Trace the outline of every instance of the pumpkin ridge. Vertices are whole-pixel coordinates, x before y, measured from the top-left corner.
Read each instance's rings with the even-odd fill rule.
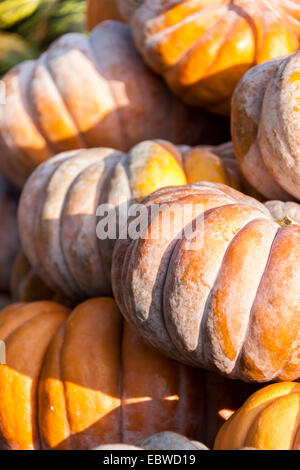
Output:
[[[281,364],[292,365],[292,363],[288,364],[288,354],[296,340],[289,344],[292,340],[288,338],[281,339],[275,329],[272,334],[268,334],[273,325],[277,326],[279,323],[285,325],[280,319],[283,315],[281,308],[283,308],[279,301],[280,297],[274,288],[271,277],[272,269],[278,270],[279,279],[284,282],[282,278],[286,270],[286,266],[283,261],[282,269],[278,269],[276,259],[278,260],[279,253],[285,248],[286,252],[285,256],[293,254],[296,259],[299,256],[295,248],[290,246],[287,249],[287,242],[283,235],[290,227],[278,229],[270,251],[267,267],[259,285],[258,292],[252,307],[255,311],[252,316],[253,322],[249,324],[249,331],[253,334],[248,334],[243,351],[243,357],[241,361],[244,369],[248,374],[248,367],[253,368],[255,372],[260,378],[264,382],[278,379],[278,360]],[[261,354],[259,359],[257,353],[257,349],[258,341],[262,343],[261,348]],[[272,318],[267,309],[267,305],[272,305]],[[293,324],[291,318],[286,314],[291,330]],[[257,324],[258,318],[261,323],[261,329],[254,329]],[[262,366],[256,365],[260,358],[265,361]],[[263,309],[267,310],[264,316],[267,320],[262,322]],[[286,335],[288,330],[283,328],[282,335]],[[293,377],[293,369],[286,374]],[[295,284],[295,276],[290,275],[293,282]],[[276,341],[281,347],[281,349],[275,347]],[[260,295],[264,288],[266,290],[265,295]],[[282,340],[286,345],[285,349],[282,346]],[[298,349],[290,351],[293,355]],[[291,311],[294,311],[291,304]],[[253,380],[250,374],[250,381]],[[278,287],[280,290],[281,282]],[[288,292],[292,291],[291,288]],[[298,235],[299,240],[299,230]]]
[[[260,112],[260,123],[258,130],[258,139],[260,151],[264,162],[267,169],[277,183],[284,191],[289,192],[290,188],[289,182],[284,182],[283,186],[280,172],[273,168],[271,160],[269,156],[272,152],[273,145],[270,133],[266,128],[268,125],[268,117],[269,113],[268,108],[268,100],[273,97],[274,89],[274,84],[278,90],[278,83],[283,80],[286,69],[289,65],[291,56],[286,56],[278,65],[270,79],[265,91],[263,102]],[[277,124],[279,126],[279,130],[273,128],[273,140],[274,137],[280,141],[280,146],[284,147],[285,153],[293,155],[293,152],[290,146],[290,142],[285,138],[280,138],[281,134],[280,130],[284,129],[286,125],[284,122],[283,114],[281,110],[281,104],[282,92],[277,90],[276,90],[279,95],[279,102],[275,109]],[[267,123],[265,127],[265,118]],[[295,52],[292,56],[296,56]],[[267,151],[265,151],[265,147],[267,147]],[[291,193],[291,197],[295,195]],[[292,172],[295,168],[291,170]]]
[[[47,199],[48,186],[53,179],[56,173],[60,168],[59,163],[51,172],[46,181],[42,193],[41,197],[39,198],[36,211],[34,213],[34,228],[33,230],[34,238],[36,238],[37,232],[41,230],[40,223],[41,217],[44,210],[44,205]],[[43,269],[46,274],[47,282],[49,282],[50,277],[50,284],[54,286],[54,291],[60,291],[60,287],[49,270],[48,265],[45,270],[45,266]],[[37,257],[39,257],[39,249],[38,244],[34,243],[34,249]],[[73,287],[69,286],[67,281],[65,285],[66,285],[69,291],[73,292]],[[68,158],[62,162],[66,163],[70,160]],[[81,151],[78,151],[74,154],[77,156]],[[59,233],[60,231],[60,222],[59,220]],[[40,255],[43,256],[43,253]],[[60,234],[59,237],[60,240]]]
[[[118,108],[116,108],[116,112],[119,130],[121,137],[120,141],[121,139],[122,144],[120,148],[124,148],[125,147],[126,137],[125,126]],[[99,60],[98,61],[98,56],[95,52],[94,46],[94,42],[91,40],[89,42],[91,52],[94,59],[94,62],[96,66],[97,71],[102,75],[101,70],[101,64]],[[117,104],[117,98],[115,92],[114,92],[111,80],[107,80],[107,84],[111,97],[115,104]]]
[[[124,442],[125,433],[124,424],[124,385],[123,381],[124,377],[124,361],[125,355],[123,355],[124,337],[124,331],[125,323],[123,318],[123,316],[121,320],[120,341],[120,345],[119,350],[120,354],[119,361],[119,387],[120,405],[121,409],[120,410],[120,427],[119,425],[121,442]]]
[[[79,296],[83,298],[85,297],[84,292],[77,277],[73,271],[68,260],[68,256],[66,251],[64,248],[64,237],[63,228],[64,216],[66,207],[69,202],[69,197],[74,187],[79,180],[83,177],[86,172],[90,171],[91,168],[98,166],[99,163],[102,163],[101,160],[94,162],[90,162],[88,166],[81,168],[79,173],[74,177],[63,199],[63,203],[61,211],[59,218],[59,231],[60,235],[59,238],[61,254],[69,276],[76,287],[77,292],[79,289]],[[99,253],[99,257],[101,262],[101,266],[103,266],[102,256]],[[97,206],[97,194],[95,199],[95,203],[94,210]],[[98,248],[99,243],[96,243]],[[95,226],[95,233],[96,231],[96,225]],[[96,219],[95,222],[97,224]],[[96,251],[99,252],[99,250]]]
[[[264,404],[254,418],[248,426],[248,431],[244,441],[245,445],[247,446],[255,444],[255,437],[256,437],[254,432],[256,428],[260,428],[259,422],[262,417],[267,414],[269,410],[273,408],[276,403],[284,402],[294,396],[299,396],[299,393],[295,392],[292,392],[288,394],[283,394],[280,396],[273,397],[267,404]],[[292,441],[291,450],[293,450],[294,446],[295,439],[297,438],[297,429],[294,429],[292,437]],[[298,416],[297,418],[298,424],[297,428],[300,424],[300,417],[298,411]],[[277,450],[282,450],[281,448]],[[289,449],[284,449],[287,450]]]
[[[43,136],[35,124],[34,120],[30,113],[30,101],[26,95],[28,90],[30,90],[30,85],[28,75],[32,73],[29,69],[34,68],[34,61],[25,61],[8,73],[4,80],[8,91],[12,87],[12,91],[8,94],[7,103],[11,104],[9,100],[10,93],[12,93],[11,97],[18,96],[17,110],[21,115],[23,124],[28,128],[29,126],[33,134],[33,141],[38,141],[40,153],[46,158],[49,158],[51,154],[49,147]],[[3,139],[5,143],[8,141],[8,147],[12,154],[14,154],[17,148],[17,158],[16,173],[19,165],[27,172],[32,170],[32,166],[39,163],[39,158],[37,162],[37,148],[32,149],[23,145],[20,145],[20,138],[17,128],[11,125],[11,116],[8,121],[4,119],[1,125],[1,131],[4,135]],[[5,109],[1,117],[5,118]],[[12,108],[16,107],[13,100],[13,104]],[[9,135],[9,139],[7,139],[7,134]]]
[[[56,311],[53,307],[53,312],[52,310],[48,310],[43,312],[37,312],[26,320],[20,323],[14,328],[4,337],[2,337],[2,341],[7,341],[11,335],[27,324],[31,321],[39,316],[44,314],[47,313],[55,312]],[[22,303],[15,310],[10,312],[9,316],[5,318],[5,321],[10,318],[15,316],[16,311],[20,315],[22,315],[22,310],[26,307],[26,303]],[[36,303],[36,304],[41,302],[46,303],[54,304],[61,307],[61,308],[63,312],[66,308],[59,305],[60,304],[55,304],[55,302],[49,301],[39,301],[34,303]],[[5,309],[4,308],[1,312],[5,313]],[[0,324],[0,330],[1,328],[1,322]],[[1,320],[1,315],[0,317],[0,322]]]
[[[25,186],[21,196],[18,211],[18,225],[24,229],[19,231],[22,244],[26,252],[29,261],[31,265],[36,267],[42,274],[46,271],[37,263],[38,255],[36,243],[33,242],[35,235],[35,228],[37,224],[40,212],[46,196],[44,188],[46,188],[51,176],[62,161],[67,161],[70,157],[78,155],[78,151],[73,151],[69,152],[65,152],[52,159],[50,163],[45,163],[41,164],[42,168],[47,170],[46,174],[41,175],[39,172],[35,171],[29,179],[27,184]],[[31,183],[35,186],[38,185],[38,191],[32,191],[28,189]],[[56,283],[51,278],[50,286],[55,291],[57,287]],[[21,214],[24,210],[25,217]],[[29,214],[32,217],[28,217]]]
[[[268,256],[265,265],[265,267],[261,275],[261,277],[256,289],[255,295],[253,297],[252,305],[248,316],[248,320],[247,325],[244,332],[243,338],[240,343],[240,347],[238,351],[234,360],[234,364],[230,373],[234,375],[237,368],[238,370],[240,360],[242,355],[245,342],[249,332],[249,327],[251,323],[251,319],[253,315],[253,311],[252,307],[255,301],[259,288],[261,280],[262,279],[267,268],[270,255],[273,244],[274,244],[275,238],[279,229],[278,229],[274,236],[270,247]],[[230,246],[233,241],[239,234],[241,232],[249,225],[259,220],[266,220],[257,218],[249,222],[243,227],[241,229],[239,233],[237,233],[228,246],[226,252]],[[215,283],[211,290],[212,296],[215,292],[215,285],[218,279],[216,279]],[[222,264],[220,269],[221,271]],[[224,262],[224,257],[223,260]]]
[[[241,226],[237,232],[233,236],[228,243],[224,252],[218,269],[214,280],[210,288],[208,295],[206,299],[205,304],[199,326],[199,338],[205,337],[205,332],[207,331],[208,327],[207,323],[209,319],[209,307],[213,299],[215,293],[216,287],[217,282],[221,272],[225,257],[231,245],[236,238],[239,234],[245,228],[254,221],[259,220],[259,217],[255,217],[248,220],[241,224]],[[205,361],[207,361],[209,357],[204,357],[208,355],[205,353],[205,343],[206,342],[202,341],[201,346],[202,351],[201,354]],[[214,212],[220,208],[222,208],[225,206],[218,206],[210,211]],[[215,368],[215,364],[212,364],[212,367]],[[199,348],[199,342],[196,347]],[[242,206],[244,204],[238,204]],[[209,355],[212,353],[210,351]],[[235,366],[231,372],[232,373]]]
[[[111,166],[104,169],[104,175],[103,180],[98,182],[97,193],[95,198],[94,213],[96,213],[96,209],[101,203],[101,192],[105,186],[106,182],[110,180],[116,167],[117,163],[115,161]],[[102,245],[97,238],[96,246],[98,255],[101,263],[103,275],[106,280],[108,285],[111,283],[111,279],[110,272],[108,272],[104,258],[102,249]],[[95,231],[96,233],[97,222],[97,218],[95,218]]]
[[[30,427],[33,433],[32,438],[32,445],[34,450],[41,449],[41,441],[39,429],[38,402],[37,398],[38,396],[39,379],[41,372],[44,359],[44,355],[41,355],[40,360],[37,364],[39,368],[36,375],[30,375],[26,372],[20,370],[17,366],[16,370],[17,374],[31,379],[30,388],[30,395],[28,395],[29,403],[29,410],[33,410],[30,416]],[[9,343],[15,341],[15,339],[18,335],[23,333],[23,329],[28,329],[31,323],[33,327],[40,324],[43,317],[50,319],[56,317],[52,314],[57,314],[57,318],[54,323],[57,323],[58,318],[64,315],[69,310],[65,308],[58,304],[57,303],[58,310],[40,311],[34,316],[20,325],[6,338],[7,347],[9,347]],[[51,336],[48,341],[48,343],[44,342],[44,350],[46,352],[51,342]],[[10,368],[12,367],[8,366],[6,367]]]
[[[98,71],[95,65],[91,59],[91,55],[93,58],[93,53],[91,54],[90,42],[89,38],[79,33],[68,33],[60,38],[53,42],[49,49],[46,52],[46,60],[47,68],[63,101],[68,112],[72,120],[77,131],[77,135],[79,135],[84,145],[84,149],[89,147],[85,136],[80,127],[80,125],[76,116],[66,99],[60,88],[59,83],[56,79],[50,62],[52,49],[55,51],[55,47],[59,47],[62,42],[66,40],[66,37],[70,38],[72,36],[79,36],[84,39],[85,42],[84,45],[88,51],[88,54],[84,48],[84,47],[75,43],[75,50],[80,52],[84,59],[88,61],[92,68],[96,71],[98,76]],[[71,49],[67,49],[67,53]],[[53,155],[56,153],[54,151]]]
[[[206,336],[205,330],[207,329],[208,311],[209,300],[211,291],[208,291],[205,300],[202,298],[203,307],[201,317],[200,312],[196,314],[198,327],[198,337],[197,342],[195,334],[195,338],[196,343],[192,351],[192,356],[188,350],[186,349],[190,347],[185,344],[185,339],[176,332],[175,336],[172,339],[178,347],[178,342],[180,345],[180,350],[185,352],[186,359],[193,366],[194,356],[200,356],[204,362],[208,364],[208,358],[205,350],[206,348],[204,341],[199,342],[200,339]],[[206,223],[207,219],[212,219],[213,214],[221,211],[225,208],[234,208],[238,209],[242,208],[248,209],[248,217],[240,225],[238,232],[234,233],[231,239],[224,242],[227,243],[225,250],[221,258],[221,263],[216,272],[212,285],[213,287],[218,277],[223,259],[230,242],[243,227],[256,218],[254,214],[258,210],[253,208],[249,209],[246,204],[234,201],[231,203],[217,206],[207,210],[197,217],[197,226],[200,226]],[[176,267],[181,252],[188,248],[193,242],[192,240],[189,241],[184,237],[176,242],[176,250],[173,251],[172,258],[170,262],[166,279],[166,287],[170,287],[168,279],[175,275],[178,286],[181,283],[184,276],[176,271],[176,274],[174,274],[174,262]],[[169,331],[173,330],[174,319],[169,317]],[[165,308],[169,310],[169,303],[165,295]],[[188,271],[192,269],[192,267],[187,265],[185,269]],[[175,286],[172,285],[171,290],[175,289]],[[204,234],[205,232],[205,225],[203,225]],[[216,368],[213,364],[212,368]]]
[[[75,153],[74,158],[68,158],[55,167],[45,185],[44,198],[41,198],[40,205],[36,217],[38,224],[35,230],[35,240],[40,240],[36,237],[42,234],[43,226],[43,219],[42,215],[47,209],[46,202],[49,206],[49,196],[55,196],[49,189],[50,185],[64,182],[64,186],[60,186],[62,190],[60,194],[56,195],[56,202],[58,211],[57,218],[53,220],[58,226],[59,232],[57,232],[54,240],[47,241],[46,246],[46,255],[52,256],[51,251],[56,243],[56,249],[59,245],[61,255],[63,251],[61,243],[61,224],[64,206],[66,201],[66,197],[70,192],[74,183],[82,172],[86,169],[94,162],[98,161],[98,156],[90,153],[90,158],[81,159],[81,154],[85,150],[80,150]],[[69,292],[69,296],[77,295],[78,287],[69,272],[68,266],[65,262],[65,259],[62,255],[59,259],[59,266],[56,260],[51,259],[51,263],[45,265],[47,276],[53,282],[55,282],[52,270],[55,262],[55,270],[59,272],[60,278],[64,280],[64,290],[67,286]],[[63,173],[71,169],[71,174],[66,183],[63,179],[66,175]],[[42,250],[44,247],[43,240],[41,237],[41,243],[37,243],[37,250]],[[51,230],[46,224],[46,236],[49,237]],[[61,291],[61,286],[56,282],[57,288],[53,290]],[[43,251],[39,255],[44,256]]]
[[[97,237],[97,252],[101,261],[102,269],[104,277],[109,285],[111,282],[111,274],[109,269],[107,268],[103,252],[104,248],[100,242],[100,241]],[[101,186],[101,189],[105,188],[106,184],[111,178],[112,177],[117,164],[114,164],[108,169],[105,180]],[[101,203],[101,199],[102,197],[101,192],[99,189],[97,200],[95,200],[95,210]],[[96,221],[96,227],[97,225],[97,219]]]
[[[51,67],[49,63],[49,55],[47,50],[45,53],[46,60],[45,61],[45,65],[54,85],[57,92],[60,97],[68,115],[71,122],[72,122],[77,133],[77,136],[82,143],[82,145],[85,149],[87,147],[87,143],[83,134],[82,134],[77,122],[71,111],[70,107],[62,93],[61,93],[55,78]]]
[[[36,62],[35,71],[40,66],[44,68],[47,74],[47,78],[51,84],[56,94],[59,98],[60,103],[63,108],[63,112],[66,114],[67,118],[70,122],[70,123],[73,128],[75,135],[72,137],[79,141],[79,147],[83,147],[83,148],[87,146],[83,136],[80,131],[73,117],[70,112],[69,108],[66,101],[60,92],[48,63],[48,52],[46,51]],[[59,147],[60,142],[55,142],[57,143],[53,143],[55,152],[54,153],[63,151]],[[64,150],[69,150],[69,144],[68,149],[64,148]]]
[[[225,35],[226,36],[222,38],[222,43],[220,43],[217,51],[215,55],[206,70],[205,73],[208,77],[209,79],[209,75],[210,71],[217,62],[226,44],[227,39],[236,26],[236,25],[238,21],[238,17],[233,23],[227,30]],[[230,92],[226,95],[224,94],[221,100],[215,100],[211,99],[211,104],[213,107],[216,103],[217,106],[222,106],[222,103],[226,103],[228,99],[229,99],[231,95]]]
[[[66,338],[66,328],[68,321],[66,322],[61,326],[62,340],[60,347],[60,362],[59,360],[60,368],[60,379],[62,383],[64,392],[64,396],[65,406],[66,415],[65,415],[69,433],[68,438],[69,443],[70,447],[70,450],[73,450],[72,439],[73,435],[73,431],[72,429],[69,411],[68,402],[66,391],[66,386],[65,381],[63,375],[63,363],[62,358],[65,340]]]
[[[191,15],[189,15],[184,19],[179,22],[172,25],[166,28],[166,30],[162,29],[154,33],[150,40],[145,41],[145,47],[146,51],[149,46],[153,47],[153,44],[157,43],[160,38],[181,28],[185,24],[189,24],[192,20],[197,18],[203,16],[204,11],[202,9],[201,11],[195,12]],[[223,17],[221,13],[218,20],[213,22],[208,31],[206,31],[204,35],[200,32],[201,36],[197,40],[185,49],[178,55],[177,59],[173,64],[169,66],[165,65],[165,69],[171,70],[182,62],[182,61],[191,50],[202,40],[204,36],[209,36],[211,33],[211,29],[216,29],[216,23],[219,25]],[[158,65],[154,62],[153,67],[161,69],[162,73],[167,73],[163,69],[163,65]]]

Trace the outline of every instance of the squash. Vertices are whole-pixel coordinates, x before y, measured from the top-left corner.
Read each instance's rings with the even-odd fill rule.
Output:
[[[235,151],[245,178],[263,195],[268,199],[278,199],[284,201],[288,201],[294,198],[300,199],[300,172],[299,168],[300,154],[297,137],[300,129],[298,107],[300,77],[299,73],[300,59],[300,51],[287,57],[267,62],[252,69],[244,76],[237,87],[233,96],[232,109],[232,137]]]
[[[228,450],[233,449],[239,446],[252,446],[262,450],[300,450],[300,419],[299,415],[300,399],[300,383],[284,382],[279,384],[273,384],[258,391],[248,398],[242,407],[223,425],[218,434],[216,439],[214,448],[217,450]]]
[[[0,340],[5,341],[7,365],[0,366],[0,449],[91,449],[99,445],[123,441],[130,444],[144,439],[151,434],[168,430],[184,434],[191,438],[215,438],[221,420],[218,414],[232,399],[234,395],[238,398],[233,411],[241,405],[246,396],[242,383],[240,390],[238,385],[229,393],[231,385],[223,378],[208,374],[208,383],[200,371],[176,363],[166,358],[142,342],[128,324],[124,323],[114,300],[110,298],[93,298],[79,305],[72,311],[62,305],[48,301],[13,304],[0,312]],[[211,407],[207,409],[206,396],[210,397]],[[209,390],[214,385],[219,388]]]
[[[257,201],[222,184],[201,182],[181,187],[165,188],[157,191],[144,200],[144,205],[148,214],[153,214],[152,207],[162,208],[154,213],[141,235],[117,241],[114,249],[112,267],[112,283],[114,295],[124,317],[134,325],[143,337],[167,355],[184,363],[218,372],[229,377],[251,382],[260,382],[294,380],[300,376],[300,347],[298,339],[300,320],[298,300],[300,269],[300,227],[296,225],[281,226],[274,220],[265,206]],[[137,225],[135,218],[128,220],[128,235],[131,228]]]
[[[205,112],[185,106],[170,93],[162,82],[146,67],[135,49],[130,33],[129,27],[118,22],[110,21],[101,24],[91,32],[90,37],[79,33],[62,36],[36,61],[27,61],[16,67],[5,76],[3,80],[6,87],[6,104],[1,107],[0,138],[1,159],[0,164],[1,171],[17,185],[21,188],[30,174],[38,164],[59,152],[86,147],[106,146],[127,151],[135,144],[145,139],[158,138],[166,138],[178,144],[184,142],[188,144],[201,143],[215,143],[227,130],[227,120],[217,121]]]
[[[237,0],[175,0],[118,0],[117,4],[121,14],[130,24],[136,45],[146,62],[154,71],[162,76],[172,91],[189,104],[204,107],[215,112],[226,114],[230,112],[230,99],[236,85],[245,72],[253,66],[270,59],[295,52],[299,48],[300,26],[299,2],[295,0]]]
[[[234,169],[234,157],[220,159],[214,152],[225,155],[225,150],[233,147],[226,145],[209,151],[201,148],[191,149],[184,147],[177,148],[168,141],[157,140],[143,142],[135,146],[126,154],[106,148],[81,150],[59,155],[40,165],[30,177],[23,191],[19,208],[19,226],[24,252],[36,273],[50,289],[76,301],[89,297],[111,294],[110,276],[112,252],[116,237],[122,232],[122,226],[109,238],[96,239],[96,230],[98,218],[96,213],[98,205],[107,203],[114,229],[120,217],[125,218],[121,226],[126,225],[128,204],[141,200],[154,191],[165,186],[185,185],[187,181],[207,179],[235,185],[239,185],[238,175]],[[24,299],[33,300],[32,296]],[[19,300],[25,298],[17,296]]]
[[[20,246],[19,239],[17,221],[17,208],[19,195],[9,182],[0,174],[0,211],[1,215],[0,230],[0,293],[7,295],[9,289],[12,266]]]
[[[137,443],[141,447],[146,450],[190,450],[210,450],[202,443],[197,441],[193,441],[188,439],[184,436],[177,433],[165,431],[151,436]]]

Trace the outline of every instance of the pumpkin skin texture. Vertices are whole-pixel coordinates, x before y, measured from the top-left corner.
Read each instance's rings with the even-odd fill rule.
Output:
[[[130,325],[124,322],[114,300],[110,298],[98,298],[89,300],[79,305],[72,311],[56,303],[47,301],[41,302],[13,304],[0,312],[0,339],[6,342],[7,364],[0,367],[0,445],[2,449],[89,449],[112,442],[125,442],[131,444],[143,440],[150,435],[167,430],[183,434],[191,438],[208,441],[211,446],[221,422],[219,413],[231,403],[233,412],[241,405],[250,392],[245,389],[245,384],[234,383],[221,377],[179,364],[165,357],[140,339]],[[207,396],[211,405],[207,413]]]
[[[300,383],[284,382],[279,384],[273,384],[258,391],[250,397],[238,411],[223,425],[218,434],[216,439],[214,448],[217,450],[229,450],[241,446],[253,447],[263,450],[300,450],[300,420],[299,416],[300,396]]]
[[[267,62],[252,69],[242,79],[234,92],[232,104],[232,137],[235,151],[245,178],[262,194],[268,199],[278,199],[284,201],[288,201],[294,198],[300,199],[300,173],[299,166],[300,158],[298,138],[300,128],[297,102],[299,98],[299,79],[300,53],[298,52],[292,55]]]
[[[10,291],[14,302],[31,302],[43,300],[53,300],[69,307],[73,306],[71,301],[63,296],[55,293],[45,284],[32,267],[23,252],[20,252],[14,262],[10,282]]]
[[[150,0],[133,1],[129,0],[119,0],[119,9],[130,25],[137,47],[147,63],[155,72],[163,76],[171,90],[189,104],[204,107],[214,112],[225,114],[230,112],[230,99],[236,85],[245,72],[256,64],[284,55],[295,52],[299,47],[299,1],[291,1],[286,5],[286,0],[235,0],[234,2],[226,0],[159,0],[154,2]]]
[[[89,37],[83,34],[76,33],[65,35],[53,43],[47,51],[36,61],[24,62],[10,71],[3,79],[6,87],[6,105],[1,108],[0,146],[1,152],[0,168],[2,172],[18,186],[22,187],[30,174],[37,165],[59,152],[86,147],[111,147],[126,151],[136,144],[146,139],[159,138],[168,139],[178,144],[184,142],[188,144],[209,143],[209,133],[214,140],[224,132],[227,121],[220,130],[214,116],[208,116],[206,112],[187,107],[169,92],[162,81],[147,68],[135,49],[128,26],[114,21],[109,21],[101,24],[93,30]]]
[[[224,185],[203,182],[182,187],[165,188],[154,193],[143,202],[149,212],[154,204],[164,204],[163,208],[148,224],[142,238],[118,240],[113,253],[112,276],[113,292],[122,313],[138,330],[145,338],[167,355],[185,363],[218,372],[229,377],[251,382],[295,380],[300,374],[298,333],[300,317],[296,300],[299,286],[300,228],[296,225],[281,227],[274,221],[265,207],[257,201]],[[171,234],[164,230],[170,214],[175,213],[176,217]],[[185,207],[189,203],[194,210],[187,213]]]
[[[185,184],[186,178],[180,160],[180,153],[172,146],[174,154],[165,147],[168,143],[146,141],[136,146],[127,154],[107,148],[80,150],[61,154],[41,164],[30,177],[22,193],[19,208],[19,228],[23,248],[31,266],[47,285],[55,292],[60,293],[70,299],[76,300],[111,293],[110,275],[112,251],[116,239],[97,239],[96,229],[98,221],[97,208],[100,204],[109,204],[110,211],[113,207],[127,218],[127,205],[140,200],[160,187]],[[114,225],[120,220],[116,217]]]

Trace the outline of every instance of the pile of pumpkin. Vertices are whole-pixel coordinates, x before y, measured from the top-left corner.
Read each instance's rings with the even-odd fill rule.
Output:
[[[0,226],[0,287],[1,291],[0,338],[6,345],[6,363],[0,366],[0,449],[242,449],[300,449],[300,299],[300,5],[298,0],[89,0],[87,14],[91,34],[71,33],[58,39],[36,60],[22,62],[5,75],[6,103],[0,107],[0,204],[2,215]],[[108,204],[116,218],[116,239],[98,238],[99,206]],[[137,214],[126,216],[138,201],[147,214],[143,237],[130,237],[130,224],[139,223]],[[162,230],[171,210],[174,214],[172,235]],[[153,215],[152,207],[159,204],[162,209]],[[185,216],[187,204],[194,210]]]

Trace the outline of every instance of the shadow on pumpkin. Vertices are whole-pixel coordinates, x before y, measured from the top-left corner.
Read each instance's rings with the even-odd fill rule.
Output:
[[[178,413],[178,403],[165,397],[158,399],[141,397],[137,390],[136,395],[123,397],[123,401],[128,400],[129,403],[115,409],[82,431],[74,434],[58,444],[54,449],[90,449],[104,443],[121,442],[132,444],[156,432],[171,431],[182,433],[188,437],[202,442],[212,449],[217,432],[225,421],[230,417],[233,412],[239,408],[250,395],[263,386],[262,384],[248,384],[238,381],[229,380],[210,372],[197,370],[199,386],[197,390],[198,398],[197,409],[193,410],[193,423],[185,421],[190,411],[184,408]],[[99,433],[99,427],[107,430]],[[178,364],[174,363],[174,367],[180,367]],[[120,425],[122,430],[120,433]]]
[[[80,132],[75,113],[66,105],[66,111],[77,132],[77,136],[55,141],[47,134],[40,121],[38,112],[35,108],[34,103],[28,99],[28,91],[25,86],[20,86],[22,93],[20,98],[23,106],[28,112],[35,126],[45,140],[45,147],[41,146],[41,141],[38,148],[22,147],[21,152],[23,156],[16,152],[15,158],[28,174],[32,172],[35,166],[43,161],[49,153],[53,155],[80,147],[84,148],[99,147],[109,147],[124,151],[127,151],[136,144],[144,140],[155,139],[163,139],[170,140],[175,144],[199,145],[204,144],[216,145],[228,141],[230,137],[230,129],[229,118],[215,115],[194,107],[182,107],[182,122],[177,122],[175,129],[171,119],[176,101],[170,97],[169,106],[164,102],[165,113],[153,113],[153,106],[148,106],[152,99],[158,101],[156,96],[160,93],[164,96],[169,94],[166,85],[162,82],[158,84],[152,83],[153,79],[157,80],[156,75],[149,69],[149,87],[145,93],[141,84],[139,91],[136,81],[130,80],[124,81],[128,66],[119,62],[117,67],[111,67],[108,72],[103,68],[101,74],[106,81],[119,83],[122,88],[122,99],[119,104],[115,103],[114,110],[100,116],[103,111],[99,109],[99,122],[95,121],[91,127],[85,126],[84,132]],[[62,57],[69,52],[57,49],[55,58]],[[89,102],[85,104],[88,113],[89,108],[93,109],[100,104]],[[18,170],[17,165],[15,169],[23,175],[22,169]],[[20,79],[20,75],[16,75],[16,79]],[[51,75],[50,67],[47,72]],[[187,126],[187,120],[191,124]]]

